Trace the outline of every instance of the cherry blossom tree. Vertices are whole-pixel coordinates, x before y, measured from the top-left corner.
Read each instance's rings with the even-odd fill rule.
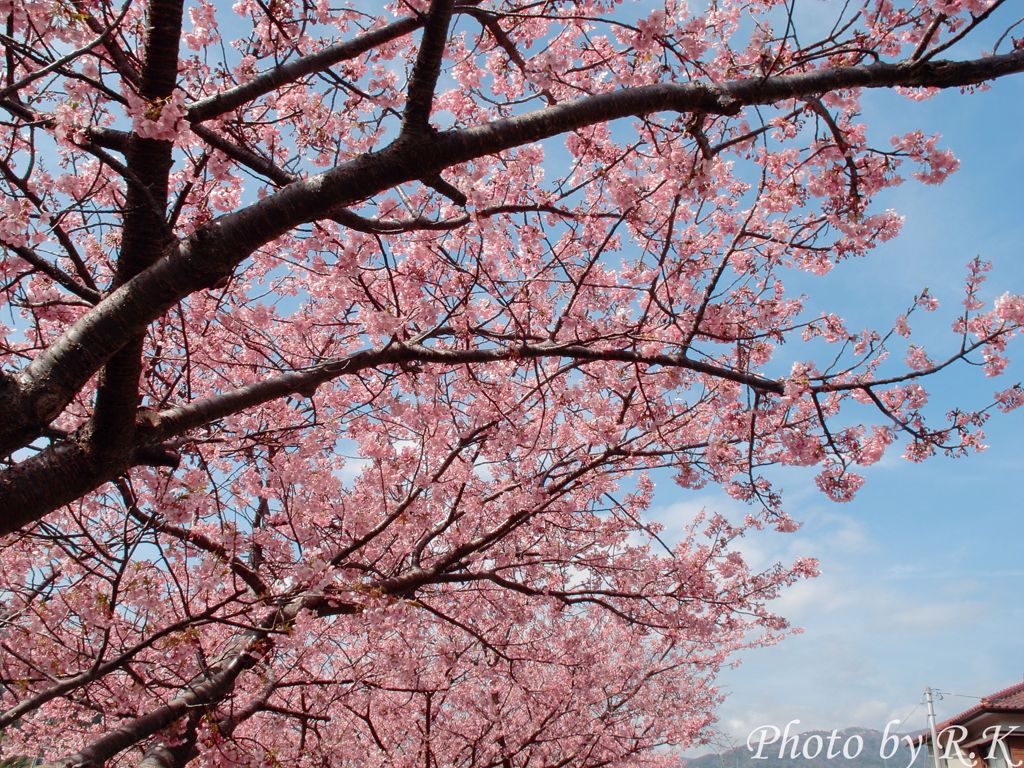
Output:
[[[715,674],[739,649],[780,639],[788,627],[765,605],[790,583],[816,572],[809,559],[752,570],[736,548],[751,529],[796,527],[767,476],[772,465],[811,465],[823,493],[847,501],[862,482],[855,468],[877,462],[892,445],[912,461],[979,448],[987,415],[1024,401],[1017,386],[928,412],[926,378],[961,363],[1001,373],[1007,343],[1024,321],[1024,297],[1007,294],[988,307],[979,293],[987,264],[973,260],[947,349],[925,349],[910,326],[938,300],[923,290],[886,330],[849,330],[837,314],[814,315],[782,284],[800,272],[820,275],[898,235],[901,217],[872,203],[878,192],[903,182],[937,184],[958,167],[952,152],[913,125],[883,146],[871,141],[859,102],[864,89],[889,88],[920,100],[943,88],[971,90],[1024,69],[1024,50],[1005,0],[814,4],[765,0],[623,3],[613,0],[398,0],[389,4],[240,0],[233,6],[202,1],[13,0],[4,7],[0,189],[4,335],[0,381],[0,757],[41,756],[53,765],[550,766],[659,766],[706,733],[716,703]],[[690,489],[717,483],[750,508],[739,521],[712,513],[678,523],[683,535],[669,538],[647,519],[655,471]]]

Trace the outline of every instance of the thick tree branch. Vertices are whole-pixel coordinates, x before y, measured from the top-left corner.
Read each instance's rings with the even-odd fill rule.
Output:
[[[665,354],[647,355],[627,349],[594,348],[576,344],[567,345],[553,343],[490,349],[443,349],[414,345],[395,345],[379,350],[364,351],[339,360],[330,361],[306,370],[286,373],[199,401],[163,411],[159,415],[156,426],[149,434],[150,439],[163,440],[292,393],[310,397],[319,385],[343,376],[386,365],[418,364],[429,363],[452,366],[520,359],[560,358],[581,361],[610,361],[684,369],[743,384],[756,389],[782,394],[783,384],[777,381],[682,356]]]
[[[92,664],[89,668],[77,674],[66,676],[56,681],[55,684],[19,702],[0,713],[0,728],[6,728],[53,699],[64,696],[125,667],[140,653],[167,637],[205,622],[218,610],[231,601],[233,596],[208,608],[198,615],[193,615],[155,631],[144,639],[110,659]]]
[[[447,219],[433,219],[422,216],[398,219],[394,218],[370,218],[362,216],[348,209],[341,208],[332,212],[331,219],[350,229],[367,233],[390,234],[419,230],[430,231],[448,231],[458,229],[470,223],[473,218],[481,219],[504,214],[527,213],[546,213],[571,219],[579,216],[570,210],[549,204],[509,204],[478,209],[471,215],[467,213]],[[604,218],[613,218],[614,214],[594,214]]]
[[[145,138],[131,134],[127,153],[128,183],[121,248],[112,287],[124,284],[155,261],[172,243],[165,218],[170,170],[172,166],[172,144],[168,141]],[[108,360],[100,376],[90,434],[94,452],[114,455],[125,452],[132,442],[138,401],[138,384],[142,369],[143,335],[141,331]],[[183,0],[152,0],[149,6],[139,95],[150,103],[160,105],[170,98],[176,85],[178,65],[178,49],[182,24]]]
[[[182,693],[163,706],[158,706],[148,713],[123,723],[78,752],[50,763],[45,764],[45,768],[99,768],[114,756],[154,735],[195,709],[215,705],[232,695],[236,681],[242,673],[258,664],[266,651],[265,645],[273,632],[289,625],[304,609],[325,616],[352,612],[356,608],[327,598],[322,592],[308,591],[267,614],[256,628],[235,639],[210,669]]]
[[[266,177],[279,186],[284,186],[295,181],[296,177],[277,166],[263,155],[237,144],[222,136],[208,126],[196,124],[191,126],[191,130],[208,144],[242,165]]]
[[[679,355],[646,355],[627,349],[608,349],[550,343],[501,348],[460,350],[397,344],[377,350],[366,350],[342,359],[329,361],[305,370],[285,373],[192,403],[164,410],[138,433],[139,444],[116,463],[100,459],[79,443],[63,443],[47,449],[0,474],[0,509],[9,510],[0,520],[0,535],[10,533],[111,480],[135,464],[144,462],[143,451],[168,439],[251,408],[291,394],[310,396],[321,384],[341,377],[384,366],[430,363],[449,366],[520,359],[564,358],[580,361],[610,361],[684,369],[746,385],[759,390],[782,393],[784,387],[780,382]],[[58,467],[64,468],[56,473],[59,481],[46,482],[44,478],[53,477]]]
[[[767,105],[790,99],[800,99],[843,88],[922,87],[948,88],[965,86],[1024,71],[1024,50],[966,61],[938,61],[926,63],[879,64],[821,69],[793,75],[736,80],[716,85],[704,83],[664,83],[609,92],[470,128],[445,132],[438,137],[439,159],[444,158],[453,164],[607,121],[662,111],[686,112],[701,111],[711,114],[737,114],[744,106]]]
[[[972,84],[1024,70],[1024,51],[968,61],[886,64],[825,69],[807,73],[710,85],[701,83],[652,85],[607,93],[475,127],[450,131],[428,138],[401,141],[381,151],[358,157],[322,174],[292,184],[242,210],[218,218],[106,298],[71,327],[0,392],[0,403],[12,417],[0,429],[0,453],[8,453],[26,442],[59,413],[96,370],[116,351],[182,298],[216,283],[254,250],[302,223],[329,217],[336,208],[456,164],[608,120],[666,110],[733,114],[745,105],[768,104],[792,98],[803,98],[837,88],[910,86],[953,87]],[[429,158],[432,167],[424,168],[424,158]]]
[[[92,126],[85,129],[85,137],[96,146],[112,149],[119,152],[126,152],[129,136],[127,132],[111,128],[96,126]],[[42,114],[38,114],[22,103],[9,99],[2,99],[0,103],[0,107],[19,119],[28,123],[37,124],[51,130],[56,126],[53,118]]]
[[[415,135],[428,130],[433,100],[441,67],[454,5],[453,0],[432,0],[427,16],[422,39],[409,81],[407,100],[404,113],[402,131],[403,135]]]
[[[200,123],[236,109],[282,86],[296,81],[306,75],[321,71],[339,62],[355,58],[375,48],[412,32],[423,24],[423,20],[417,16],[396,21],[347,41],[335,44],[309,55],[298,58],[255,77],[250,81],[218,94],[199,100],[187,107],[186,118],[193,123]]]
[[[90,304],[94,305],[100,301],[100,293],[94,289],[80,283],[72,276],[29,247],[0,243],[3,248],[16,254],[35,269],[45,274],[62,287]]]

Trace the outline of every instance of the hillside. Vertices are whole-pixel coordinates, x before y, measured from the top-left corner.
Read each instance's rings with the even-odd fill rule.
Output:
[[[710,753],[686,760],[686,768],[906,768],[910,765],[921,768],[927,764],[927,752],[918,752],[913,760],[905,736],[900,733],[900,746],[893,755],[891,743],[883,750],[883,731],[852,727],[837,731],[834,739],[831,760],[827,754],[831,731],[810,731],[794,734],[798,740],[795,744],[782,745],[781,740],[772,743],[766,737],[760,760],[756,758],[758,744],[755,736],[752,751],[745,744],[719,753]],[[842,752],[844,745],[848,745],[846,757]],[[857,743],[864,744],[858,755]]]

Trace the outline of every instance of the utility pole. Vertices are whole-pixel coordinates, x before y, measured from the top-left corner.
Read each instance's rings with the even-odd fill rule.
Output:
[[[933,768],[940,768],[939,752],[940,746],[938,742],[938,736],[936,728],[936,719],[933,698],[933,690],[928,686],[925,690],[925,694],[927,709],[928,724],[930,729],[933,761]]]

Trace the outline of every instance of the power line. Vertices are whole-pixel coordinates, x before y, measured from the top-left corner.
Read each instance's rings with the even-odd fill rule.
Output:
[[[907,723],[909,720],[922,705],[923,704],[923,700],[915,704],[905,717],[900,720],[900,723]]]
[[[985,697],[942,691],[935,691],[935,693],[944,696],[951,696],[976,700],[981,700],[985,698]]]

